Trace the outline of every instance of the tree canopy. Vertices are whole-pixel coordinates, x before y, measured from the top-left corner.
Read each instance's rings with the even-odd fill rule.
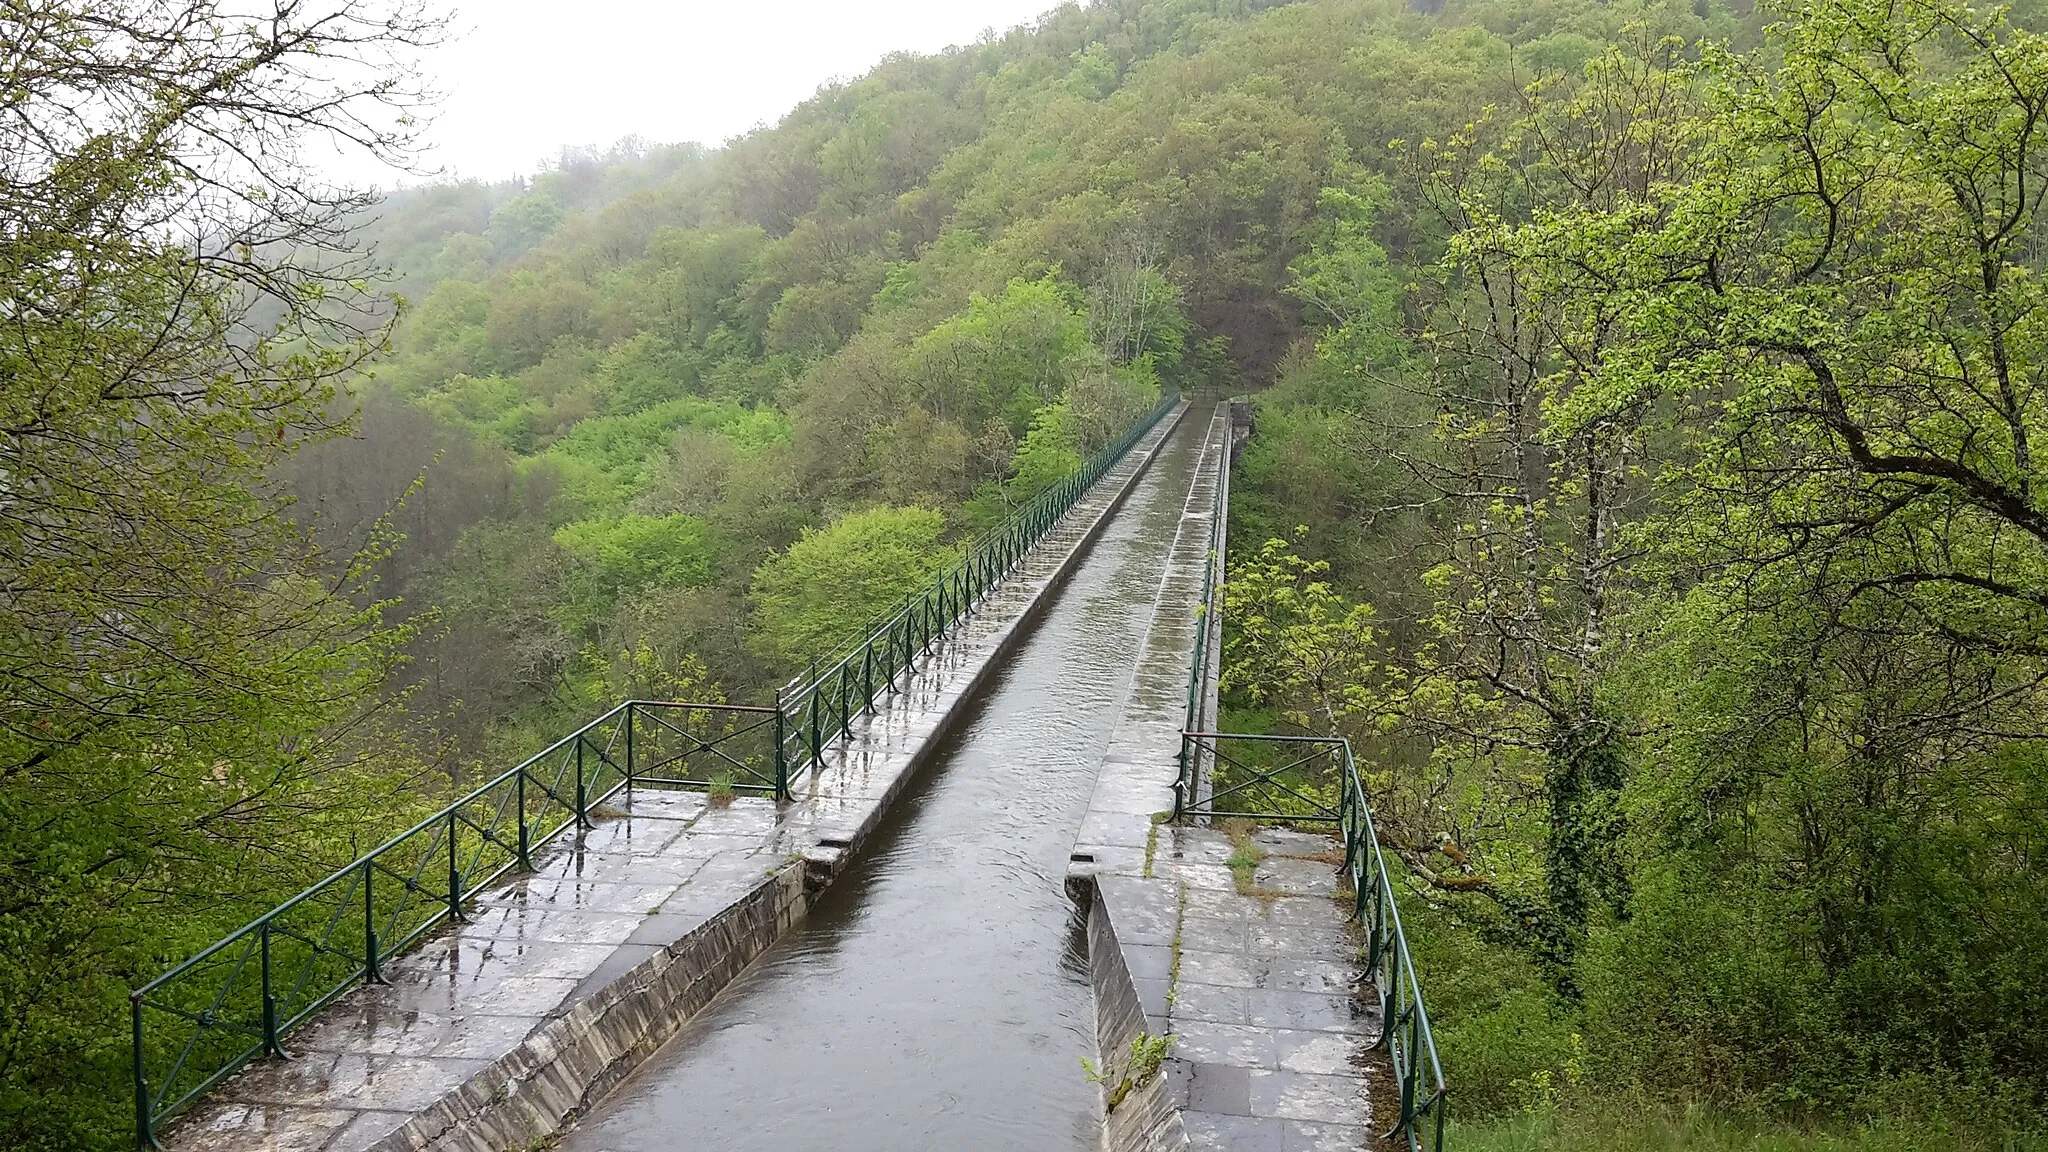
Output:
[[[1796,1124],[1926,1120],[1983,1140],[2038,1130],[2044,1081],[2042,690],[2048,509],[2040,476],[2040,152],[2048,57],[2031,8],[1987,14],[1944,0],[1431,0],[1096,0],[939,55],[896,55],[732,143],[569,151],[526,180],[422,184],[379,199],[324,188],[298,160],[333,135],[405,163],[435,21],[406,3],[281,3],[268,23],[211,0],[30,0],[0,18],[0,689],[0,1142],[31,1149],[109,1148],[128,1139],[122,994],[488,768],[519,758],[612,701],[666,695],[753,702],[881,613],[1172,389],[1255,391],[1256,428],[1233,477],[1223,719],[1237,729],[1345,734],[1362,754],[1467,1128],[1694,1105]]]

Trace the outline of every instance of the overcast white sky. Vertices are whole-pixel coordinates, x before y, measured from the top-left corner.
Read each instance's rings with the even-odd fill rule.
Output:
[[[566,146],[605,145],[630,134],[658,142],[698,141],[715,145],[762,122],[772,123],[830,79],[856,77],[893,50],[930,52],[1034,20],[1056,0],[476,0],[466,0],[455,16],[456,41],[426,57],[426,71],[445,98],[429,138],[435,148],[430,159],[456,176],[492,180],[531,172]],[[392,177],[361,172],[359,179],[389,185]]]

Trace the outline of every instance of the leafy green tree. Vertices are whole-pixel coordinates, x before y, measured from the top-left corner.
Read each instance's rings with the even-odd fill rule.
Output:
[[[762,644],[788,667],[829,651],[840,644],[857,638],[872,621],[902,606],[911,595],[922,590],[955,555],[941,542],[946,520],[937,510],[914,507],[880,507],[842,516],[824,529],[808,530],[785,551],[768,559],[755,573],[751,596],[759,622]]]
[[[410,155],[414,92],[402,62],[439,29],[409,5],[49,2],[0,8],[0,165],[7,173],[0,228],[0,626],[0,993],[0,1143],[23,1149],[113,1148],[132,1140],[123,993],[374,838],[408,803],[364,806],[363,796],[390,797],[410,758],[383,720],[381,689],[405,635],[385,627],[361,558],[320,566],[267,472],[304,444],[336,432],[337,384],[382,344],[378,305],[350,263],[345,228],[366,200],[325,190],[298,160],[311,135],[338,134],[400,164]]]
[[[702,520],[677,514],[662,517],[630,515],[572,522],[555,532],[555,542],[571,558],[566,590],[569,599],[561,608],[572,628],[582,629],[609,613],[610,607],[625,596],[651,589],[695,586],[709,583],[713,567]]]
[[[488,274],[493,254],[490,242],[483,237],[468,232],[458,232],[447,239],[434,257],[430,274],[442,281],[482,281]]]
[[[559,225],[562,219],[562,210],[553,197],[544,192],[538,192],[512,199],[492,213],[485,237],[496,260],[502,263],[516,258],[545,240]]]
[[[1063,404],[1042,408],[1033,418],[1031,427],[1017,448],[1013,463],[1015,474],[1010,480],[1016,500],[1023,501],[1080,468],[1085,460],[1069,427],[1068,410]]]
[[[643,638],[635,641],[630,647],[606,657],[596,648],[586,649],[583,658],[592,682],[591,691],[599,707],[607,708],[633,699],[718,704],[725,700],[713,681],[708,667],[696,653],[663,649]]]
[[[2034,1005],[2035,960],[2001,944],[2017,916],[2038,916],[2048,892],[2006,853],[2040,836],[2038,816],[2011,804],[2037,780],[2045,554],[2034,444],[2045,414],[2030,380],[2041,346],[2036,213],[2043,160],[2036,129],[2048,100],[2048,40],[1957,4],[1830,0],[1796,7],[1774,34],[1774,64],[1710,51],[1701,66],[1710,109],[1688,125],[1699,145],[1688,173],[1529,228],[1518,243],[1618,323],[1591,385],[1552,415],[1557,434],[1572,435],[1626,408],[1668,398],[1696,412],[1666,513],[1645,533],[1672,577],[1670,668],[1656,707],[1671,720],[1668,755],[1690,773],[1642,789],[1665,843],[1696,863],[1689,877],[1646,863],[1660,897],[1617,958],[1614,1005],[1644,1007],[1631,988],[1650,938],[1703,916],[1748,932],[1788,917],[1802,932],[1767,943],[1797,977],[1810,1019],[1802,1051],[1746,1066],[1752,1087],[1791,1079],[1808,1093],[1853,1101],[1868,1083],[1973,1049],[1973,1078],[2040,1093],[2038,1041],[2003,1024]],[[1657,1013],[1651,1033],[1690,1032],[1683,1053],[1760,1036],[1763,973],[1701,966],[1690,978],[1725,1008]],[[1970,993],[1950,985],[1944,957],[1969,953],[1985,975]],[[1985,854],[1964,871],[1949,865],[1957,852]],[[1930,998],[1899,996],[1902,987],[1943,988]]]
[[[1254,556],[1233,564],[1224,591],[1225,665],[1219,689],[1253,706],[1272,709],[1292,727],[1310,734],[1368,733],[1386,709],[1378,689],[1384,678],[1371,605],[1349,602],[1327,582],[1328,563],[1300,558],[1285,539],[1268,539]]]
[[[1071,379],[1102,363],[1089,337],[1085,315],[1064,287],[1049,274],[1037,281],[1012,281],[998,297],[975,297],[965,312],[933,328],[912,346],[917,398],[933,414],[971,428],[997,420],[1021,434],[1038,407],[1057,401]]]

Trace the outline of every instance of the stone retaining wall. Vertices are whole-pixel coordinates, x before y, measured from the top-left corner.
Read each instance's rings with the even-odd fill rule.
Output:
[[[544,1024],[511,1051],[371,1147],[372,1152],[496,1152],[529,1146],[554,1132],[612,1089],[804,914],[807,904],[803,869],[793,862],[661,951]]]

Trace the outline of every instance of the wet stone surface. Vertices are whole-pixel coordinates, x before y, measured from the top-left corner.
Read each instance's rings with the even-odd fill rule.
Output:
[[[1102,1062],[1111,1069],[1130,1062],[1124,1048],[1138,1032],[1175,1037],[1157,1076],[1132,1090],[1108,1119],[1106,1144],[1112,1151],[1192,1148],[1252,1152],[1373,1148],[1373,1104],[1368,1089],[1380,1029],[1377,1005],[1366,987],[1359,943],[1337,891],[1337,868],[1325,860],[1339,846],[1331,836],[1283,829],[1259,829],[1252,839],[1265,854],[1244,893],[1227,863],[1235,848],[1222,829],[1154,823],[1171,810],[1208,547],[1209,524],[1228,426],[1220,414],[1211,422],[1156,601],[1154,619],[1070,866],[1069,887],[1092,894],[1090,941]]]
[[[1256,872],[1256,895],[1190,882],[1210,879],[1211,865],[1185,862],[1230,847],[1227,835],[1214,829],[1167,826],[1160,829],[1150,876],[1097,873],[1095,899],[1102,904],[1144,1015],[1144,1032],[1175,1037],[1160,1073],[1165,1102],[1178,1113],[1186,1144],[1172,1132],[1118,1147],[1188,1147],[1250,1152],[1265,1149],[1356,1149],[1373,1147],[1368,1065],[1382,1055],[1371,1048],[1379,1034],[1378,1007],[1364,988],[1358,941],[1335,890],[1335,868],[1312,860],[1306,870],[1281,853],[1330,852],[1330,838],[1271,829],[1253,835],[1269,855]]]
[[[511,1066],[535,1085],[547,1078],[546,1062],[584,1023],[584,1006],[640,979],[701,928],[779,884],[778,876],[801,869],[812,891],[832,881],[858,852],[921,763],[927,746],[1009,648],[1020,626],[1171,428],[1170,417],[1103,479],[965,622],[933,647],[874,713],[855,720],[851,736],[826,749],[825,763],[799,783],[792,804],[747,797],[711,806],[702,794],[638,788],[611,801],[621,813],[537,856],[535,872],[478,893],[462,922],[384,966],[388,984],[355,988],[284,1041],[293,1059],[258,1061],[224,1082],[160,1136],[167,1148],[183,1150],[297,1149],[342,1152],[370,1149],[509,1146],[506,1138],[463,1130],[463,1116],[479,1117],[522,1082],[503,1070]],[[721,984],[772,940],[772,931],[745,956],[722,955]],[[636,1060],[660,1041],[642,1035],[628,1049]],[[581,1086],[549,1084],[576,1107]],[[433,1111],[440,1129],[420,1135],[422,1111]],[[619,1074],[617,1059],[601,1071]]]

